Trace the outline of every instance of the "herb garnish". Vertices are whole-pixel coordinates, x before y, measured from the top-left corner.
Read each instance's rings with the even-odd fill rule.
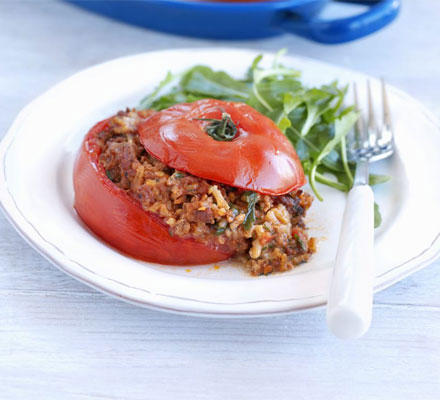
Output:
[[[246,198],[246,200],[248,204],[248,208],[246,213],[245,218],[243,225],[246,230],[250,230],[252,226],[256,219],[255,212],[255,206],[259,198],[257,193],[253,192],[246,192],[243,194]]]
[[[206,121],[210,121],[211,123],[205,127],[205,132],[215,140],[220,141],[230,141],[234,139],[237,133],[237,129],[230,115],[226,112],[222,112],[222,119],[215,119],[201,118],[198,120]]]
[[[216,235],[219,236],[225,232],[226,228],[227,227],[219,227],[216,231]]]
[[[240,210],[239,209],[235,207],[233,203],[229,203],[230,208],[234,217],[235,217],[240,214]]]
[[[271,232],[271,230],[267,222],[266,221],[263,225],[263,229],[266,231]]]
[[[113,183],[114,178],[111,171],[110,170],[106,170],[105,172],[108,179],[112,181]]]
[[[298,234],[294,234],[294,238],[297,244],[298,244],[302,251],[306,251],[307,249],[307,248],[304,242],[300,237]]]
[[[224,233],[227,227],[228,227],[228,223],[225,221],[221,221],[217,224],[216,235],[218,236]]]

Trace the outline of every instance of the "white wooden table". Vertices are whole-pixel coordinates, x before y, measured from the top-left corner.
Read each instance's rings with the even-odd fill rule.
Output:
[[[190,400],[205,399],[333,399],[428,400],[440,398],[440,267],[439,261],[376,296],[373,326],[364,339],[344,343],[334,338],[326,331],[323,311],[265,319],[229,320],[200,319],[166,314],[134,307],[98,293],[58,271],[27,245],[0,215],[0,399],[186,399]],[[62,3],[40,0],[0,0],[0,139],[24,105],[49,87],[82,68],[119,56],[161,48],[213,46],[219,43],[181,38],[147,31],[107,20]],[[420,99],[440,117],[440,2],[436,0],[406,0],[399,20],[385,31],[356,43],[327,47],[290,36],[255,42],[220,43],[224,45],[272,50],[288,47],[290,52],[321,59],[381,76]]]

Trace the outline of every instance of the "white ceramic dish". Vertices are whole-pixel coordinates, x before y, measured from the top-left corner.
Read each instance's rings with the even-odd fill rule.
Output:
[[[62,82],[27,106],[18,116],[0,146],[0,201],[7,218],[30,244],[61,270],[91,286],[122,299],[139,305],[169,311],[208,316],[263,316],[311,309],[325,304],[338,237],[345,196],[335,190],[322,188],[325,202],[315,201],[308,218],[311,234],[319,238],[319,249],[310,262],[288,273],[266,277],[252,278],[230,262],[191,268],[168,267],[134,260],[115,251],[89,232],[76,215],[73,206],[72,168],[76,154],[85,133],[96,122],[127,106],[135,106],[143,96],[152,89],[168,70],[180,71],[199,62],[241,77],[257,53],[253,51],[222,49],[188,49],[148,53],[122,58],[87,69]],[[376,190],[375,194],[383,215],[383,226],[376,231],[376,274],[375,289],[380,290],[396,282],[432,261],[440,253],[440,186],[438,182],[440,138],[439,129],[433,118],[420,104],[396,89],[390,87],[389,94],[395,124],[396,154],[390,159],[375,165],[376,170],[392,175],[393,179]],[[305,58],[286,57],[285,63],[303,71],[303,79],[310,84],[326,83],[336,78],[343,82],[358,81],[361,89],[367,76],[359,73]],[[379,84],[374,78],[370,79],[379,99]],[[271,62],[272,56],[267,54],[266,63]]]

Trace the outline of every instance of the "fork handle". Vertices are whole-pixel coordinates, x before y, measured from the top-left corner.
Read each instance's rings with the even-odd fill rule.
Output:
[[[327,305],[327,324],[331,331],[337,336],[344,339],[362,336],[368,329],[371,323],[372,314],[374,263],[374,195],[369,185],[359,185],[352,188],[348,195],[342,223],[340,237]]]

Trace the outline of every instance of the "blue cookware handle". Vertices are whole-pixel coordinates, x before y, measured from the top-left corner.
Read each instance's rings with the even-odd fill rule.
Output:
[[[308,18],[301,17],[296,14],[287,12],[281,23],[282,28],[288,31],[319,42],[333,44],[351,41],[370,34],[380,29],[388,24],[397,16],[401,4],[401,0],[375,0],[369,1],[339,0],[338,1],[361,4],[372,6],[365,12],[351,17],[330,20],[322,19],[316,17]]]

